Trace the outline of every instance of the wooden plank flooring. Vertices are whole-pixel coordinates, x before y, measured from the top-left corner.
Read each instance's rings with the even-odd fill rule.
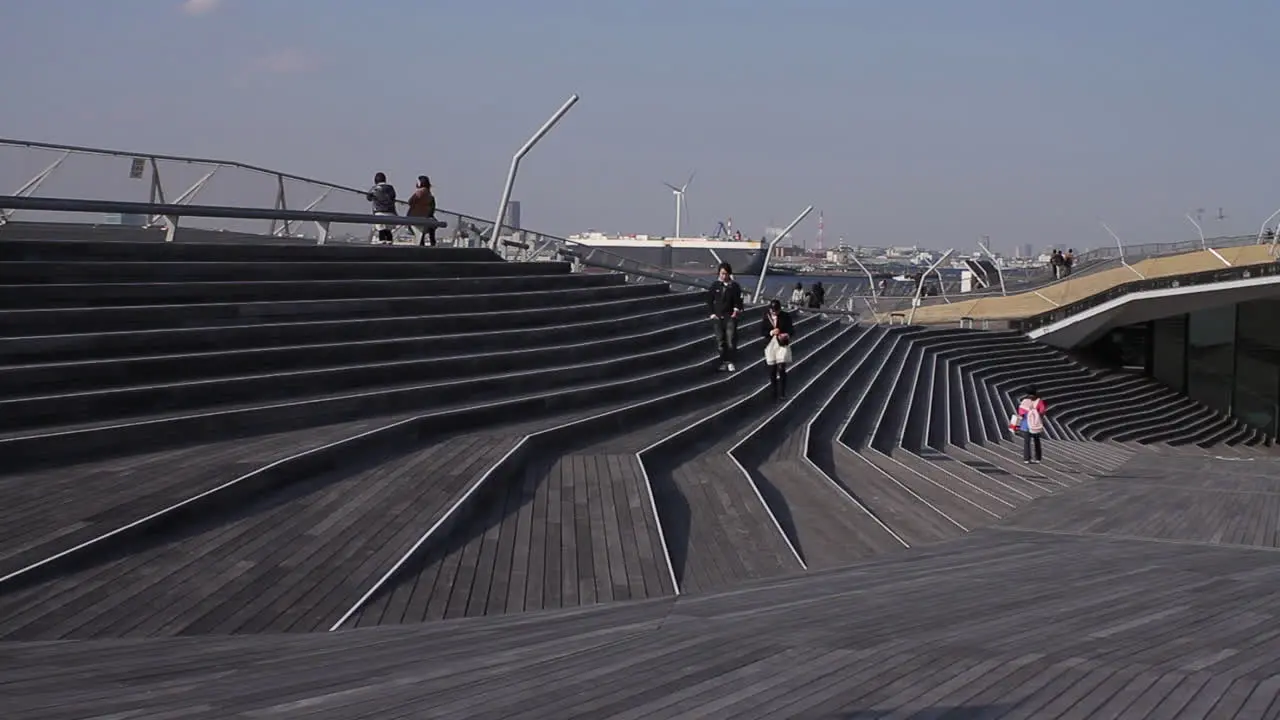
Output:
[[[1040,530],[1272,548],[1280,547],[1280,475],[1258,473],[1258,464],[1247,461],[1217,460],[1215,468],[1193,464],[1181,470],[1165,465],[1159,471],[1133,472],[1122,471],[1062,494],[1052,505],[1037,506],[1009,521],[1013,526]],[[1264,462],[1261,468],[1280,469],[1275,462]]]
[[[397,421],[400,415],[209,444],[28,473],[0,476],[0,576],[85,542],[286,457]]]
[[[574,455],[527,468],[522,479],[488,493],[474,520],[462,526],[397,576],[395,582],[371,601],[354,622],[359,626],[499,614],[673,595],[672,579],[636,455]]]
[[[841,566],[858,560],[903,550],[905,546],[848,495],[808,466],[796,461],[766,463],[755,469],[758,486],[794,546],[811,570]]]
[[[654,422],[646,424],[631,431],[605,439],[574,451],[581,454],[607,454],[636,453],[706,416],[711,415],[738,400],[740,396],[734,395],[728,398]]]
[[[117,559],[0,597],[0,637],[11,639],[46,639],[324,629],[360,596],[477,478],[515,444],[516,437],[499,443],[487,435],[447,439],[360,473],[316,478],[269,495],[229,518],[214,518],[177,536]]]
[[[704,592],[747,580],[763,578],[801,570],[800,564],[749,481],[722,451],[702,455],[673,467],[650,468],[649,475],[677,579],[683,592]]]
[[[848,494],[803,461],[805,450],[804,433],[807,416],[800,415],[772,436],[773,445],[762,463],[748,470],[753,473],[762,494],[809,570],[833,567],[880,554],[904,549],[903,544]]]
[[[1280,630],[1274,623],[1280,576],[1274,552],[985,528],[953,542],[907,551],[910,563],[887,557],[841,569],[747,585],[733,592],[428,625],[306,635],[4,644],[0,664],[8,717],[56,720],[94,716],[222,718],[234,717],[707,718],[857,717],[1074,718],[1273,718],[1280,714]]]
[[[853,494],[884,523],[911,546],[920,545],[955,537],[965,531],[935,509],[930,507],[906,488],[843,446],[836,444],[833,450],[834,465],[832,477]]]

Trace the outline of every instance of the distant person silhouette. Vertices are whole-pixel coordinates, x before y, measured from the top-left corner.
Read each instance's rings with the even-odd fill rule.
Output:
[[[396,216],[396,193],[394,187],[388,182],[385,173],[377,172],[374,177],[374,185],[366,194],[367,200],[371,202],[373,214],[377,216]],[[387,244],[393,244],[393,234],[391,226],[383,224],[374,224],[374,230],[377,238],[376,242]]]
[[[408,199],[407,216],[429,218],[434,219],[436,210],[436,201],[431,189],[431,185],[429,177],[425,175],[419,175],[414,193]],[[420,234],[419,241],[419,246],[427,246],[428,240],[431,247],[436,247],[436,228],[434,224],[414,228]]]

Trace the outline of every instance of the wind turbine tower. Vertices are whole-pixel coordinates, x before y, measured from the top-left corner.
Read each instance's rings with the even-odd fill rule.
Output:
[[[696,169],[681,187],[677,187],[671,183],[662,183],[672,191],[675,198],[675,237],[681,237],[682,215],[688,209],[685,200],[685,194],[688,187],[696,174]]]

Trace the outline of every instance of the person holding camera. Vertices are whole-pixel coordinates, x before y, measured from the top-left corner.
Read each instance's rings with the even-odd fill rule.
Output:
[[[769,379],[774,401],[779,401],[786,398],[786,368],[792,359],[790,344],[795,331],[790,313],[782,309],[781,300],[773,299],[765,312],[765,318],[762,324],[762,335],[768,340],[764,350],[766,365],[769,371]]]

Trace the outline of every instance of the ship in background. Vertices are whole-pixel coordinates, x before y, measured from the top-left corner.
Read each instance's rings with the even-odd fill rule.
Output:
[[[721,262],[728,262],[737,276],[757,275],[763,266],[766,251],[764,241],[718,234],[710,237],[660,237],[644,235],[613,235],[596,232],[589,232],[568,236],[570,241],[642,263],[667,269],[687,275],[715,275]]]
[[[696,169],[681,186],[665,182],[661,183],[673,194],[675,203],[674,236],[664,237],[636,234],[607,234],[594,231],[568,236],[568,240],[578,244],[608,252],[626,259],[688,275],[715,275],[721,263],[728,262],[737,276],[758,275],[764,265],[767,249],[766,240],[752,240],[733,230],[732,219],[717,222],[716,228],[709,236],[685,237],[681,235],[682,223],[687,223],[687,191],[697,174]]]

